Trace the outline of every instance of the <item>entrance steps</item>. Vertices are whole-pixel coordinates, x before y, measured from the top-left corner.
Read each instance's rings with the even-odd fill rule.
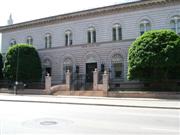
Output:
[[[57,95],[70,96],[102,96],[100,97],[104,96],[107,96],[107,92],[101,91],[87,90],[89,91],[82,90],[84,91],[57,91],[54,93],[53,94],[53,95]]]

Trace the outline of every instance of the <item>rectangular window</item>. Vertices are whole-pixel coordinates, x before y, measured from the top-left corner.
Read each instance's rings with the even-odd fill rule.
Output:
[[[114,28],[113,27],[112,32],[113,41],[116,41],[116,28]]]
[[[66,33],[65,38],[65,46],[68,46],[68,35]]]
[[[51,48],[52,42],[51,37],[49,37],[49,48]]]
[[[145,31],[145,29],[144,24],[140,24],[140,35],[143,35]]]
[[[122,40],[122,30],[120,26],[118,29],[118,35],[119,33],[118,37],[119,35],[119,40]]]
[[[96,31],[93,31],[93,43],[97,42],[96,41]]]
[[[33,44],[33,40],[31,39],[27,39],[27,44],[32,45]]]
[[[91,44],[91,33],[92,32],[88,31],[88,36],[87,34],[88,38],[87,36],[88,40],[87,38],[89,44],[90,42]]]
[[[45,37],[45,48],[47,48],[47,37]]]
[[[69,37],[70,42],[69,40],[71,46],[73,43],[72,36],[72,32]]]

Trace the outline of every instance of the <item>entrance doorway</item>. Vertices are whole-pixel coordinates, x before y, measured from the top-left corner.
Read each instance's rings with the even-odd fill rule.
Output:
[[[93,81],[93,72],[95,69],[96,67],[97,69],[97,63],[86,63],[86,82],[88,83],[92,83]]]

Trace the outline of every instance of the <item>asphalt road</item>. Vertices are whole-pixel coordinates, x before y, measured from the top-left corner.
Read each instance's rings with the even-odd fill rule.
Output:
[[[21,102],[12,102],[0,101],[0,135],[45,135],[76,134],[83,134],[81,135],[90,134],[95,134],[99,135],[103,134],[114,135],[112,134],[123,135],[180,135],[180,110],[176,109],[161,109],[130,107],[126,108],[126,107],[97,106],[82,105],[60,104],[39,103]]]

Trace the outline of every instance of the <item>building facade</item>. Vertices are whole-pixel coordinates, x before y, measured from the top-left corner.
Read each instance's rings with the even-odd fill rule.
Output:
[[[76,74],[81,74],[85,75],[85,80],[88,82],[92,82],[92,71],[96,68],[101,72],[107,69],[110,73],[110,77],[111,81],[127,81],[128,61],[128,49],[134,40],[145,32],[150,30],[163,29],[172,29],[178,34],[180,34],[180,0],[143,0],[139,1],[105,7],[93,9],[50,17],[17,24],[14,24],[0,27],[0,31],[2,34],[2,53],[6,53],[9,47],[17,43],[26,43],[31,44],[38,50],[42,63],[44,76],[48,72],[52,77],[52,83],[57,84],[64,80],[64,75],[67,70],[71,71],[73,77]]]

